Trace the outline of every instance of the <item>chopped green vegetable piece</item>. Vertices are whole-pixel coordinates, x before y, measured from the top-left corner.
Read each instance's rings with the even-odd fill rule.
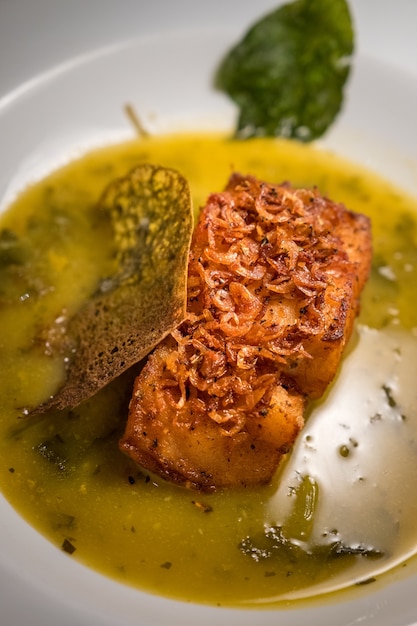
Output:
[[[238,545],[239,551],[259,564],[267,560],[274,561],[286,561],[290,564],[302,563],[306,564],[319,558],[324,563],[337,558],[361,558],[378,559],[384,556],[383,552],[371,546],[365,546],[361,544],[351,545],[345,544],[341,539],[335,539],[329,543],[325,541],[320,544],[309,544],[286,536],[282,527],[272,526],[265,529],[263,534],[259,533],[253,537],[245,537]]]
[[[319,497],[319,484],[310,476],[304,476],[295,490],[295,500],[291,514],[287,524],[292,530],[292,538],[302,541],[308,541],[313,528],[315,511],[317,509]]]
[[[346,0],[296,0],[279,8],[256,23],[226,56],[219,67],[216,77],[216,86],[230,96],[239,108],[237,136],[246,137],[263,135],[290,137],[305,141],[310,141],[323,135],[332,123],[340,110],[343,102],[343,89],[350,71],[350,64],[354,46],[354,36],[351,18]]]
[[[65,382],[55,395],[31,413],[44,412],[53,407],[62,409],[78,405],[145,356],[184,319],[186,308],[186,284],[189,249],[193,225],[192,205],[187,180],[174,170],[146,164],[137,167],[126,176],[111,183],[101,198],[98,209],[106,215],[111,222],[114,241],[102,243],[114,248],[115,268],[113,275],[102,279],[96,292],[69,322],[63,349],[69,364]]]

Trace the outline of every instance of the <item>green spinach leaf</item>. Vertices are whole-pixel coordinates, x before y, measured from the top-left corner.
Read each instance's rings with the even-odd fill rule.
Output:
[[[349,9],[345,0],[296,0],[288,4],[281,6],[252,26],[240,42],[230,50],[219,66],[215,79],[216,87],[227,93],[235,102],[239,109],[237,136],[243,138],[253,136],[275,136],[292,137],[304,141],[310,141],[323,135],[335,119],[342,106],[344,86],[349,74],[354,44],[354,33]]]

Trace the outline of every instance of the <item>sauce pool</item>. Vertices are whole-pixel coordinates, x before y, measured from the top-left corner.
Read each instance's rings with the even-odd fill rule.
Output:
[[[238,142],[215,135],[182,135],[151,138],[93,151],[26,189],[0,218],[0,489],[17,511],[70,557],[116,580],[158,594],[184,600],[229,606],[278,606],[370,582],[411,557],[416,550],[417,497],[407,489],[407,477],[417,474],[417,393],[411,377],[417,355],[417,320],[415,288],[417,281],[417,202],[377,177],[320,150],[293,142],[263,139]],[[134,371],[127,373],[75,410],[24,419],[25,409],[41,402],[53,393],[64,372],[62,357],[54,351],[54,340],[62,333],[66,321],[92,293],[109,266],[102,227],[94,211],[105,185],[143,161],[178,169],[189,180],[196,212],[210,192],[222,190],[232,170],[254,175],[274,183],[289,181],[296,186],[317,186],[323,194],[373,218],[374,267],[363,297],[360,319],[339,374],[325,397],[310,410],[304,431],[271,485],[259,488],[203,495],[167,484],[141,470],[118,450],[118,440],[125,424]]]

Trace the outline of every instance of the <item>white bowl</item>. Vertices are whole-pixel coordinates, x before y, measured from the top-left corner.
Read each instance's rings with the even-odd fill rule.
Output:
[[[129,137],[132,131],[123,113],[123,105],[130,101],[159,131],[180,127],[229,127],[235,112],[227,98],[211,90],[210,77],[222,54],[252,21],[278,4],[270,1],[216,0],[209,2],[187,0],[142,2],[94,0],[52,3],[48,0],[17,0],[0,5],[0,207],[4,207],[27,182],[38,178],[51,169],[92,146]],[[166,600],[120,585],[78,564],[53,546],[21,519],[5,500],[0,498],[0,623],[6,626],[51,626],[58,623],[62,626],[153,626],[168,624],[209,626],[215,621],[232,625],[291,626],[307,623],[334,626],[366,625],[405,626],[417,623],[417,606],[414,599],[417,576],[412,576],[359,598],[288,611],[247,611],[219,609]],[[359,45],[345,109],[322,144],[341,154],[366,165],[417,195],[417,39],[414,32],[417,24],[417,4],[411,0],[351,0]]]

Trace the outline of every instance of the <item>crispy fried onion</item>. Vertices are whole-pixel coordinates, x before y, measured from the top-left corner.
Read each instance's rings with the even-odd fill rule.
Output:
[[[189,260],[187,319],[171,334],[177,346],[167,358],[165,374],[162,386],[174,408],[181,409],[187,400],[193,408],[187,414],[197,415],[205,411],[221,428],[225,435],[231,436],[243,431],[246,420],[255,411],[261,411],[270,401],[272,389],[280,379],[280,365],[284,365],[291,359],[311,357],[303,346],[303,339],[308,335],[321,332],[323,327],[324,292],[331,273],[323,270],[337,255],[339,263],[345,253],[339,250],[332,235],[332,216],[326,207],[326,201],[315,190],[294,190],[288,186],[272,187],[258,183],[253,191],[242,179],[232,177],[228,191],[211,196],[195,233]]]

